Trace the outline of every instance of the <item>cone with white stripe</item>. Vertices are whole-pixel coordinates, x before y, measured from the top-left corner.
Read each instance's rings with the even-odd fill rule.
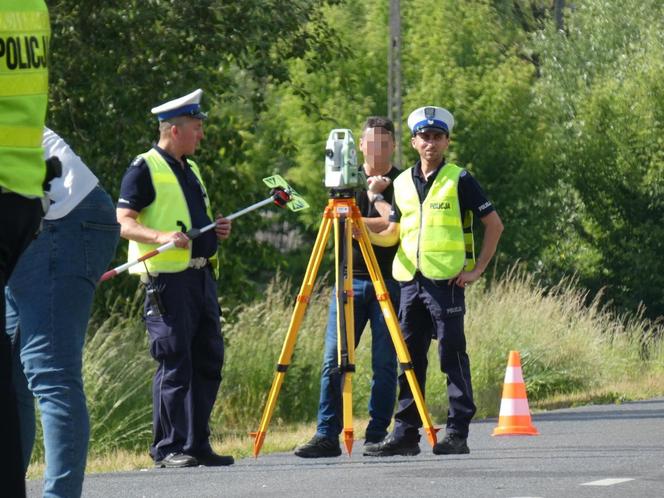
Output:
[[[505,435],[539,435],[538,431],[532,424],[524,380],[522,373],[519,351],[511,351],[509,355],[508,365],[506,371],[500,408],[498,425],[493,432],[492,436]]]

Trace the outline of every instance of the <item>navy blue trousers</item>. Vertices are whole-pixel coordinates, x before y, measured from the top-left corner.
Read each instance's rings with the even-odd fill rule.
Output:
[[[179,273],[162,273],[155,278],[165,313],[160,317],[147,297],[145,305],[145,318],[150,341],[150,353],[159,364],[153,380],[153,432],[154,438],[150,453],[157,462],[172,452],[182,452],[194,456],[204,454],[210,451],[208,422],[219,388],[224,355],[224,348],[220,325],[220,310],[217,300],[215,283],[210,267],[198,270],[189,269]]]
[[[424,396],[426,385],[426,375],[428,364],[427,355],[432,338],[437,339],[441,371],[447,375],[447,391],[449,403],[446,432],[457,434],[462,437],[467,437],[470,422],[477,409],[473,401],[470,366],[466,348],[464,329],[465,297],[463,289],[455,285],[448,285],[448,281],[433,281],[417,274],[415,279],[401,284],[399,318],[403,336],[409,351],[418,383]],[[399,377],[399,387],[398,406],[395,416],[394,436],[400,439],[419,441],[418,429],[423,425],[406,377],[403,371]]]

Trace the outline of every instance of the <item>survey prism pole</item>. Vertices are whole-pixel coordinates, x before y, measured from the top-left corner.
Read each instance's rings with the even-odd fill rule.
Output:
[[[164,244],[134,260],[121,265],[104,273],[100,279],[100,283],[108,280],[125,271],[131,267],[175,247],[175,243],[173,241]],[[266,205],[274,202],[273,197],[269,197],[250,206],[234,213],[226,217],[230,221],[249,212],[260,208]],[[191,229],[185,233],[191,241],[202,234],[215,228],[216,221],[202,228],[198,229]]]
[[[272,189],[270,197],[256,203],[232,214],[225,218],[231,220],[272,203],[280,207],[285,207],[292,211],[298,211],[309,208],[309,204],[279,175],[275,175],[263,179],[263,182]],[[104,273],[100,279],[100,283],[108,280],[125,271],[135,265],[175,247],[175,242],[169,242],[145,254],[134,260],[121,265]],[[191,229],[185,233],[191,241],[192,240],[204,233],[216,227],[216,221],[200,229]]]

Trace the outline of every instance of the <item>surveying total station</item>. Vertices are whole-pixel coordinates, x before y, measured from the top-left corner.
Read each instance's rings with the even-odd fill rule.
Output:
[[[330,132],[326,145],[325,154],[325,187],[329,189],[330,197],[345,197],[352,196],[355,191],[361,188],[366,189],[367,185],[366,177],[362,168],[358,166],[355,144],[351,131],[347,129],[335,129]]]
[[[433,426],[412,366],[411,358],[399,327],[398,321],[372,247],[367,229],[355,201],[355,192],[365,189],[367,184],[363,169],[358,167],[354,139],[349,129],[335,129],[330,132],[325,151],[325,184],[329,192],[329,199],[296,302],[258,431],[250,433],[254,438],[253,455],[257,457],[265,439],[267,428],[275,408],[278,395],[291,359],[299,329],[311,295],[332,227],[334,228],[335,274],[335,287],[337,306],[337,335],[338,367],[342,377],[343,435],[347,453],[351,456],[353,443],[352,406],[352,376],[355,370],[355,343],[353,297],[353,259],[352,243],[354,234],[359,244],[396,351],[397,357],[408,381],[429,442],[433,447],[436,443],[436,430]]]

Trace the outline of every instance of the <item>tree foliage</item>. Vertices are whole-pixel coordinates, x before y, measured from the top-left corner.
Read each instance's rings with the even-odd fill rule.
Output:
[[[52,54],[50,80],[50,103],[47,123],[65,137],[99,177],[103,186],[116,198],[123,172],[136,155],[148,149],[157,137],[157,127],[149,108],[200,87],[206,91],[202,105],[211,112],[206,125],[206,137],[196,158],[202,168],[214,209],[228,214],[267,197],[268,193],[261,180],[271,168],[269,163],[283,146],[275,136],[269,150],[256,150],[252,137],[258,127],[268,85],[289,80],[287,60],[314,49],[321,58],[336,48],[328,43],[335,35],[319,12],[326,0],[244,1],[204,0],[189,3],[163,0],[150,0],[101,3],[88,0],[54,0],[48,3],[52,25]],[[221,256],[224,269],[223,295],[236,303],[252,295],[256,288],[246,284],[276,266],[277,254],[266,244],[257,243],[253,234],[262,227],[261,217],[248,215],[235,223],[233,237],[224,244]],[[126,244],[121,243],[116,263],[125,258]],[[118,282],[103,288],[130,284],[128,279],[119,278]]]
[[[664,182],[664,7],[659,0],[627,0],[619,6],[608,0],[566,2],[563,30],[556,29],[551,0],[401,0],[404,118],[414,108],[427,104],[447,106],[457,119],[449,155],[478,178],[506,224],[497,259],[499,270],[519,260],[546,282],[555,283],[565,274],[575,274],[590,290],[603,292],[622,309],[634,309],[642,301],[653,318],[664,313],[662,193]],[[203,0],[189,4],[159,0],[100,3],[87,0],[49,1],[53,29],[49,123],[65,137],[90,164],[114,196],[126,165],[156,137],[156,126],[147,110],[156,104],[199,87],[206,89],[204,105],[211,111],[199,157],[217,209],[227,213],[266,197],[259,178],[275,173],[284,174],[308,199],[314,208],[297,216],[282,211],[271,217],[250,215],[235,222],[233,238],[222,246],[223,295],[237,302],[250,296],[253,282],[261,282],[280,265],[299,278],[325,203],[323,149],[330,128],[351,127],[357,136],[367,115],[386,113],[387,94],[388,2],[328,0]],[[305,237],[298,254],[282,254],[253,237],[256,231],[277,232],[296,229]],[[406,166],[416,160],[407,136],[403,140]]]
[[[538,50],[547,55],[542,64],[542,77],[534,88],[539,101],[537,109],[543,125],[556,122],[542,138],[547,157],[560,158],[560,175],[568,188],[561,192],[563,199],[572,203],[579,212],[571,219],[569,227],[559,227],[567,236],[549,248],[549,262],[557,273],[577,271],[585,285],[597,291],[602,287],[613,301],[625,308],[633,309],[641,303],[647,304],[651,317],[664,313],[664,264],[661,257],[664,246],[663,204],[664,172],[664,22],[664,5],[657,1],[625,1],[618,9],[612,2],[596,0],[579,3],[574,11],[568,13],[566,33],[557,33],[550,28],[541,32],[537,41]]]
[[[650,317],[664,313],[664,284],[658,256],[662,251],[662,111],[662,34],[664,30],[661,1],[629,2],[619,8],[607,0],[586,0],[567,5],[563,32],[555,28],[551,1],[506,0],[455,2],[451,0],[403,0],[402,5],[402,61],[404,85],[404,116],[419,105],[441,105],[451,109],[457,121],[449,157],[468,168],[478,178],[506,224],[498,255],[499,269],[520,260],[546,282],[555,283],[565,274],[577,274],[583,284],[595,292],[603,291],[621,309],[634,309],[643,302]],[[375,7],[371,1],[329,7],[324,15],[341,34],[351,53],[344,51],[323,71],[313,70],[308,54],[291,62],[295,85],[278,86],[274,92],[277,103],[264,112],[287,124],[285,132],[293,146],[295,164],[288,172],[302,179],[308,193],[321,204],[325,196],[320,180],[322,173],[322,144],[330,127],[342,125],[356,129],[367,114],[385,114],[387,6]],[[408,153],[406,164],[416,159],[407,136],[403,146]]]

